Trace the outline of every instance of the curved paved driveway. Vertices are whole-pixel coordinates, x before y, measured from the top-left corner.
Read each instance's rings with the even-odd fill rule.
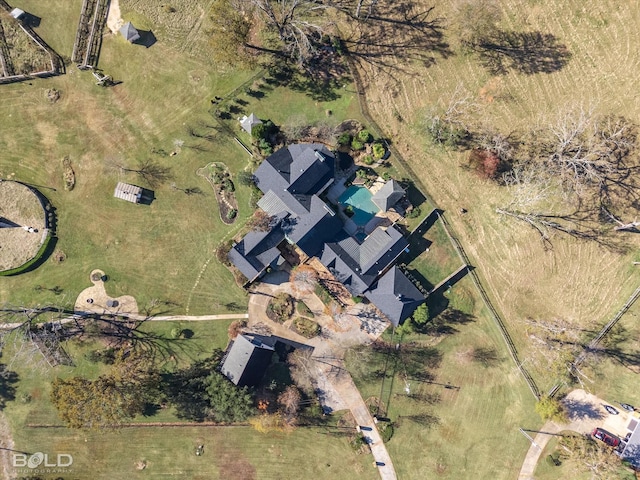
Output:
[[[573,431],[584,434],[589,434],[595,427],[602,427],[609,431],[621,433],[625,431],[629,420],[629,413],[618,408],[620,412],[617,416],[609,414],[601,406],[607,402],[581,389],[576,389],[569,393],[563,401],[571,423],[559,424],[551,421],[546,422],[539,431],[548,433],[539,433],[533,438],[538,447],[532,444],[528,451],[519,475],[518,480],[534,480],[534,472],[543,450],[553,435],[565,430]]]
[[[266,282],[256,284],[250,293],[249,306],[249,327],[259,324],[267,325],[274,335],[294,340],[314,347],[315,371],[315,382],[323,405],[334,410],[349,409],[358,425],[366,428],[361,432],[367,438],[380,475],[383,480],[396,480],[397,478],[391,458],[381,438],[371,414],[349,373],[344,367],[343,359],[346,349],[354,345],[370,343],[376,336],[367,334],[360,329],[360,323],[353,315],[347,314],[343,315],[339,325],[330,317],[324,313],[324,305],[314,293],[295,295],[286,275],[271,274],[265,278]],[[272,321],[266,315],[266,308],[270,299],[280,292],[286,292],[301,299],[314,314],[314,318],[323,328],[323,335],[310,339],[303,338],[282,325]],[[356,311],[363,307],[353,307]]]

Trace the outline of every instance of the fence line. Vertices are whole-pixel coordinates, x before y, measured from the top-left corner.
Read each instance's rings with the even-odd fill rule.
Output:
[[[518,356],[516,347],[501,317],[491,302],[487,293],[483,286],[475,269],[468,268],[471,277],[485,304],[499,329],[512,358],[536,399],[540,398],[541,392],[533,378],[523,366]],[[380,138],[384,138],[383,132],[369,113],[365,94],[362,87],[362,81],[355,65],[347,52],[346,56],[351,74],[356,86],[356,92],[358,97],[361,114]],[[408,173],[414,182],[416,187],[435,208],[436,204],[426,192],[426,188],[419,177],[404,159],[396,148],[385,140],[386,146],[393,155],[404,171]],[[441,220],[445,231],[463,263],[468,266],[472,265],[469,258],[456,237],[452,235],[449,225],[444,215],[437,211],[437,215]]]
[[[587,345],[585,346],[583,350],[576,358],[570,366],[573,371],[585,361],[587,354],[595,349],[602,340],[611,330],[629,309],[640,297],[640,287],[638,287],[627,300],[614,316]],[[548,396],[553,397],[558,392],[561,387],[561,384],[557,384],[549,391]]]
[[[2,25],[0,25],[0,63],[5,75],[0,78],[0,84],[10,83],[25,80],[31,78],[43,78],[57,75],[65,72],[64,63],[60,57],[29,25],[25,25],[22,21],[16,19],[18,26],[34,43],[48,54],[51,69],[46,71],[42,71],[25,74],[15,74],[9,50],[7,46]],[[0,8],[10,12],[12,7],[4,0],[0,0]]]

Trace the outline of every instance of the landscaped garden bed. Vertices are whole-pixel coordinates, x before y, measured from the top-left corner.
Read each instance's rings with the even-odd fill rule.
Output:
[[[298,317],[293,320],[292,325],[292,329],[297,333],[306,338],[313,338],[319,334],[321,330],[320,326],[314,321],[306,318]]]
[[[294,299],[289,294],[282,292],[275,296],[269,303],[266,310],[267,316],[272,320],[279,323],[283,323],[290,318],[294,311]]]
[[[219,210],[221,220],[226,224],[230,224],[234,223],[238,212],[238,206],[235,194],[235,187],[228,169],[225,164],[213,162],[195,172],[207,179],[214,191]]]

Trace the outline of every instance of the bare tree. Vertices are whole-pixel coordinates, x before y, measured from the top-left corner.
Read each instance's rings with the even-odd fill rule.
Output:
[[[301,265],[291,270],[290,280],[293,290],[298,293],[304,294],[313,292],[318,281],[318,273],[314,268],[308,265]]]
[[[275,33],[282,44],[283,50],[286,55],[302,64],[314,54],[322,36],[332,21],[324,14],[330,5],[323,2],[312,0],[244,0],[254,7],[260,18],[268,28]]]
[[[297,349],[289,355],[288,360],[291,376],[296,385],[307,394],[309,395],[313,394],[314,388],[314,384],[316,376],[315,372],[316,366],[313,357],[313,350],[309,349]]]
[[[128,172],[135,173],[143,179],[153,188],[173,178],[170,167],[166,167],[161,165],[156,161],[152,159],[146,159],[139,161],[136,167],[128,167],[120,162],[115,161],[112,165],[122,172]]]
[[[286,421],[290,424],[295,422],[302,398],[300,391],[293,385],[289,385],[278,397],[278,403],[282,408]]]

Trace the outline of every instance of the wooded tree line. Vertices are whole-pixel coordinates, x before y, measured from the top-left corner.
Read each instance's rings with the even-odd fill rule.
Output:
[[[174,371],[162,371],[148,352],[122,349],[115,352],[109,371],[92,380],[77,376],[68,379],[56,378],[52,383],[51,400],[65,424],[72,428],[113,428],[130,421],[137,416],[151,416],[160,408],[173,408],[178,418],[193,422],[212,421],[230,423],[245,421],[251,417],[258,417],[250,423],[260,430],[292,428],[296,423],[303,401],[301,393],[295,385],[283,386],[272,407],[251,389],[247,387],[237,387],[218,371],[222,352],[217,351],[209,357]]]

